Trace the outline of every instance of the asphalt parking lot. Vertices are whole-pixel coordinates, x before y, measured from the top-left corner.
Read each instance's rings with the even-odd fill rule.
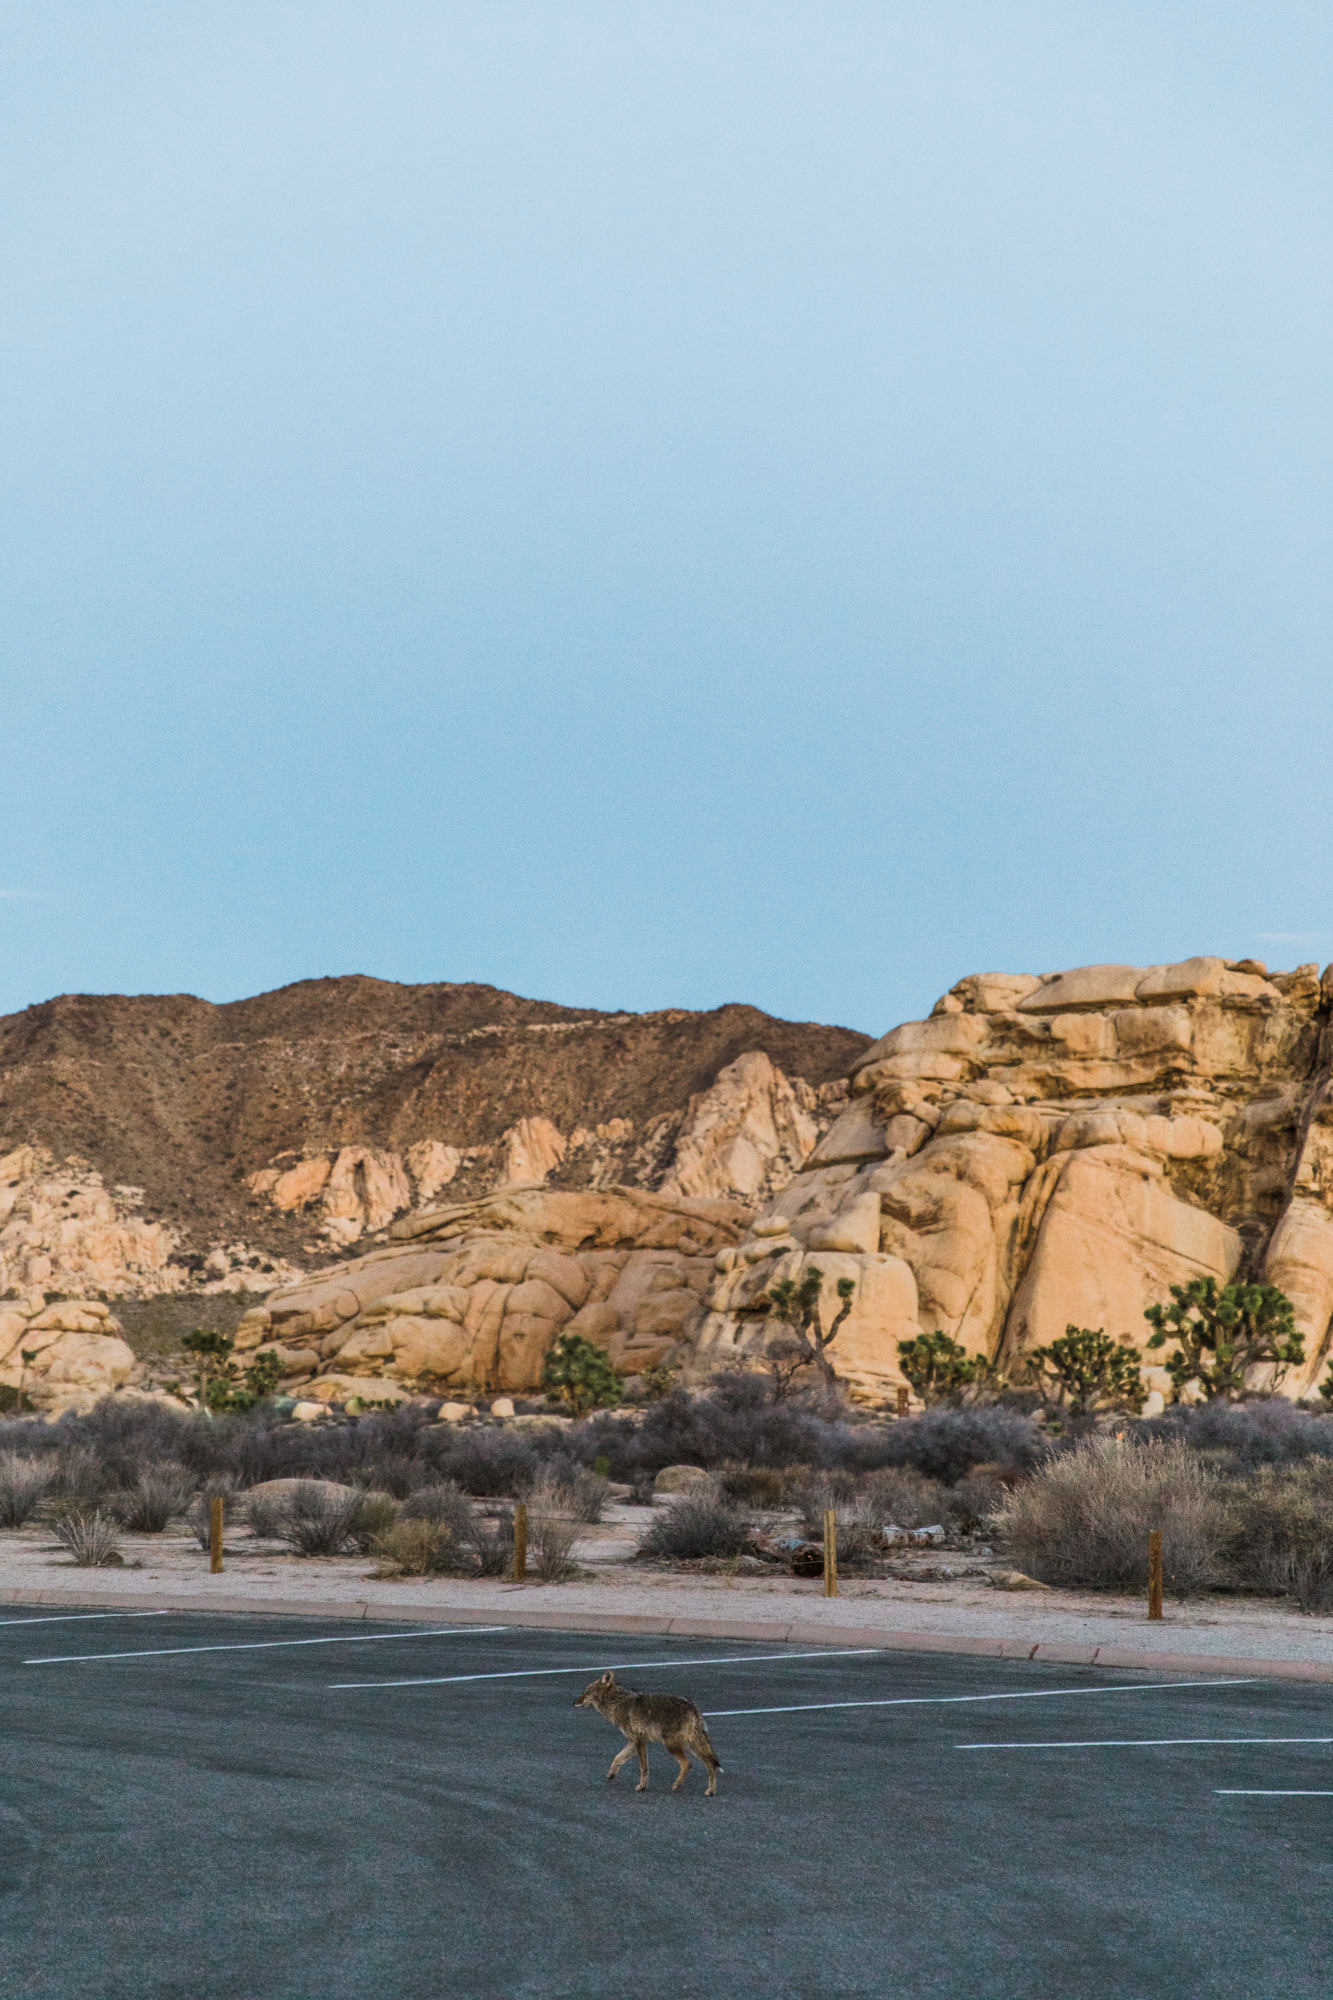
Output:
[[[1325,1687],[879,1652],[811,1651],[709,1641],[171,1614],[38,1614],[0,1609],[0,1995],[5,2000],[724,2000],[883,2000],[1327,2000],[1333,1989],[1333,1704]],[[604,1782],[621,1737],[572,1699],[606,1665],[632,1686],[686,1693],[704,1709],[725,1772],[711,1801],[698,1770],[674,1797],[670,1758],[654,1750],[650,1793],[635,1795],[633,1769]]]

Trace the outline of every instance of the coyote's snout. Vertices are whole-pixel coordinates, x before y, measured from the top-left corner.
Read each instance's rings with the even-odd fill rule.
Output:
[[[637,1791],[649,1788],[648,1743],[661,1743],[679,1764],[679,1774],[671,1789],[680,1789],[690,1767],[692,1752],[708,1769],[707,1796],[715,1795],[719,1766],[702,1715],[695,1704],[683,1698],[664,1694],[636,1692],[617,1683],[610,1670],[588,1685],[573,1706],[598,1710],[629,1739],[612,1762],[606,1778],[610,1783],[631,1756],[637,1754],[641,1773]]]

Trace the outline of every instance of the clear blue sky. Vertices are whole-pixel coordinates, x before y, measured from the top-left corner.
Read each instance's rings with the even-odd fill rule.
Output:
[[[922,1012],[962,973],[1219,952],[1285,964],[1333,958],[1333,662],[1330,658],[1330,184],[1333,18],[1324,2],[921,0],[513,4],[48,0],[0,7],[2,776],[0,795],[0,1009],[67,991],[185,991],[225,1000],[321,973],[484,981],[576,1005],[639,1008],[738,1001],[877,1031]]]

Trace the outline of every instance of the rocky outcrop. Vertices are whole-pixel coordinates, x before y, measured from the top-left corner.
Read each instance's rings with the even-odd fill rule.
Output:
[[[1077,1323],[1144,1344],[1144,1309],[1196,1276],[1250,1274],[1281,1287],[1294,1300],[1309,1360],[1283,1387],[1299,1395],[1327,1368],[1333,1299],[1333,1105],[1329,1096],[1331,980],[1310,966],[1270,977],[1260,963],[1201,957],[1171,966],[1090,966],[1045,977],[990,974],[962,979],[925,1019],[898,1027],[860,1055],[849,1077],[850,1101],[789,1186],[767,1205],[739,1245],[723,1247],[693,1365],[698,1376],[762,1350],[771,1335],[765,1307],[772,1284],[818,1263],[831,1307],[837,1277],[854,1279],[855,1307],[837,1342],[838,1371],[860,1392],[875,1399],[898,1385],[897,1342],[923,1329],[947,1331],[971,1353],[1011,1362]]]
[[[426,1393],[535,1389],[551,1342],[564,1330],[576,1331],[604,1347],[625,1376],[658,1364],[699,1326],[718,1251],[742,1238],[750,1210],[735,1202],[655,1194],[629,1188],[579,1191],[533,1187],[504,1189],[485,1199],[412,1215],[393,1224],[390,1244],[300,1285],[278,1289],[242,1320],[236,1343],[241,1358],[263,1346],[281,1356],[288,1386],[318,1400],[376,1396],[402,1383]]]
[[[48,1305],[40,1293],[0,1303],[0,1386],[19,1392],[30,1406],[45,1413],[88,1406],[100,1396],[119,1389],[131,1379],[136,1361],[107,1305],[97,1300],[59,1301]]]

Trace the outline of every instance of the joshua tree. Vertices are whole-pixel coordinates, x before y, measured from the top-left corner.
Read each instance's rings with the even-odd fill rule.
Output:
[[[612,1407],[621,1401],[622,1387],[620,1378],[603,1349],[577,1332],[567,1332],[557,1337],[548,1353],[541,1380],[543,1391],[564,1401],[575,1416],[582,1416],[594,1408]]]
[[[1100,1407],[1123,1407],[1139,1412],[1146,1398],[1137,1350],[1128,1342],[1115,1343],[1104,1331],[1081,1328],[1070,1324],[1064,1336],[1031,1351],[1027,1361],[1035,1377],[1049,1381],[1058,1401],[1068,1401],[1070,1415],[1078,1419]]]
[[[1219,1290],[1215,1278],[1209,1277],[1170,1287],[1172,1304],[1151,1306],[1144,1315],[1154,1328],[1146,1347],[1157,1350],[1172,1338],[1180,1344],[1165,1360],[1177,1397],[1189,1384],[1197,1382],[1205,1400],[1231,1400],[1245,1393],[1247,1372],[1263,1364],[1272,1367],[1271,1388],[1277,1388],[1290,1366],[1305,1360],[1302,1335],[1295,1329],[1292,1302],[1276,1287],[1253,1284],[1229,1284]]]
[[[199,1402],[214,1413],[247,1411],[276,1391],[282,1376],[281,1359],[270,1349],[258,1353],[243,1373],[230,1358],[234,1347],[233,1338],[216,1329],[197,1328],[182,1338],[182,1346],[195,1357],[194,1368]]]
[[[823,1326],[821,1308],[822,1270],[808,1265],[799,1283],[787,1278],[769,1288],[769,1317],[785,1324],[790,1332],[771,1347],[769,1362],[778,1383],[780,1370],[787,1370],[785,1381],[779,1388],[779,1394],[785,1393],[797,1368],[812,1364],[826,1385],[832,1385],[837,1379],[826,1352],[851,1311],[856,1286],[851,1278],[837,1279],[836,1292],[841,1306],[826,1331]]]
[[[942,1331],[934,1331],[897,1344],[902,1372],[920,1399],[928,1405],[940,1402],[956,1395],[974,1381],[978,1372],[979,1362],[967,1356],[963,1347]]]

